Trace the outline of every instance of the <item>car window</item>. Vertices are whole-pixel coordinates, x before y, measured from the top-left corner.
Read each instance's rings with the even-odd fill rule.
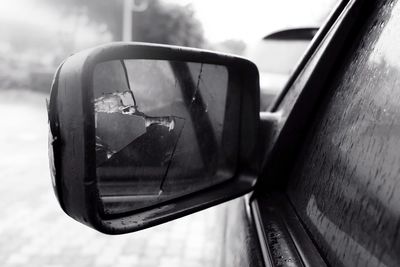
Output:
[[[400,262],[400,215],[399,211],[400,185],[400,137],[400,49],[399,45],[400,39],[398,34],[400,27],[400,4],[391,2],[381,6],[369,19],[361,30],[361,36],[349,53],[343,56],[344,61],[335,78],[327,97],[323,101],[317,112],[316,120],[309,133],[290,180],[288,195],[317,245],[330,266],[398,266]]]

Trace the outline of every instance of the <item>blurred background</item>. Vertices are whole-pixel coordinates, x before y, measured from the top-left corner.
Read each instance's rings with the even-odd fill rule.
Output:
[[[96,45],[113,41],[141,41],[195,47],[247,56],[253,54],[250,50],[267,35],[280,30],[303,27],[319,28],[327,18],[337,0],[283,0],[279,1],[233,0],[80,0],[14,0],[0,2],[0,146],[2,150],[0,158],[0,266],[216,266],[221,245],[222,223],[226,209],[224,204],[166,224],[139,232],[121,236],[106,236],[77,223],[63,214],[53,194],[49,175],[47,153],[47,118],[45,100],[48,96],[54,72],[63,59],[74,52]]]

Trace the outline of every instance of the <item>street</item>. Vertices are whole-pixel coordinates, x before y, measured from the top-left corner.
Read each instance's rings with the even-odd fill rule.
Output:
[[[28,91],[0,90],[0,120],[1,124],[0,145],[2,152],[0,163],[0,215],[0,266],[46,266],[50,267],[73,266],[161,266],[216,266],[220,247],[219,238],[222,233],[217,221],[223,211],[222,207],[212,208],[153,228],[130,234],[118,236],[107,236],[78,223],[63,213],[54,195],[49,175],[47,151],[47,117],[45,103],[45,95]]]

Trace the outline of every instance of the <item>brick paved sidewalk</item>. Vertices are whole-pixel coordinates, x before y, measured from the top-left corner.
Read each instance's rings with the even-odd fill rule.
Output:
[[[218,237],[222,234],[217,221],[223,212],[223,207],[209,209],[175,221],[135,233],[119,236],[109,236],[101,234],[72,220],[62,212],[53,194],[49,177],[47,153],[47,117],[45,109],[44,95],[27,92],[0,91],[0,121],[1,125],[0,140],[1,153],[0,166],[0,266],[79,266],[216,266],[220,247]]]

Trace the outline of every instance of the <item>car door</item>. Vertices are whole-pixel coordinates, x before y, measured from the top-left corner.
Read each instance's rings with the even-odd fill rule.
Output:
[[[387,1],[377,5],[375,11],[370,15],[354,40],[351,48],[343,55],[343,59],[336,73],[332,73],[332,79],[327,91],[316,112],[316,118],[308,132],[305,142],[289,181],[288,196],[327,263],[332,266],[398,266],[400,262],[400,241],[399,237],[400,225],[400,208],[399,204],[400,192],[400,90],[400,65],[399,60],[400,52],[398,30],[400,26],[400,2]]]
[[[399,210],[400,142],[400,99],[399,38],[397,33],[400,26],[400,3],[393,1],[350,1],[326,38],[330,39],[308,78],[304,77],[321,48],[317,49],[313,56],[276,107],[276,111],[284,113],[289,101],[294,102],[290,115],[284,120],[282,129],[272,150],[274,160],[269,160],[264,168],[264,174],[252,204],[254,214],[266,265],[279,266],[323,266],[398,266],[400,262],[399,251],[400,214]],[[297,86],[301,97],[294,97]],[[314,98],[304,100],[301,95]],[[295,114],[301,110],[303,114]]]
[[[270,112],[260,112],[261,127],[260,131],[261,149],[264,153],[263,172],[259,175],[259,180],[254,193],[228,203],[224,217],[224,229],[221,266],[273,266],[281,264],[287,264],[292,266],[300,260],[296,252],[294,256],[290,250],[302,249],[303,257],[309,255],[308,262],[317,266],[324,263],[320,257],[312,257],[319,254],[292,211],[287,209],[284,217],[282,203],[286,199],[282,199],[281,194],[284,187],[281,183],[285,177],[285,173],[291,165],[290,160],[294,153],[295,144],[300,143],[299,136],[289,133],[303,127],[318,96],[318,88],[315,84],[321,82],[321,78],[328,72],[331,60],[335,58],[343,43],[343,39],[348,35],[348,25],[354,25],[354,12],[347,15],[345,21],[342,14],[349,13],[349,1],[343,1],[336,6],[331,15],[312,41],[308,50],[280,94]],[[291,235],[287,236],[286,230],[272,227],[280,225],[287,229],[288,218],[288,214],[290,218]],[[301,249],[288,245],[294,237],[303,244]],[[286,236],[277,242],[276,236]],[[285,255],[281,253],[283,251],[290,252]],[[270,197],[272,191],[274,196]]]
[[[399,16],[400,4],[390,1],[385,2],[365,1],[343,1],[314,41],[313,47],[293,76],[271,113],[262,113],[263,128],[262,135],[264,140],[274,140],[265,144],[266,154],[263,170],[255,194],[250,198],[251,214],[249,221],[254,222],[265,266],[399,266],[398,250],[399,214],[398,210],[399,142],[398,134],[399,102],[398,82],[400,77],[396,59],[400,51],[396,46],[398,41],[394,33],[400,26]],[[255,258],[247,257],[242,246],[243,263],[255,263],[258,255],[255,250]]]

